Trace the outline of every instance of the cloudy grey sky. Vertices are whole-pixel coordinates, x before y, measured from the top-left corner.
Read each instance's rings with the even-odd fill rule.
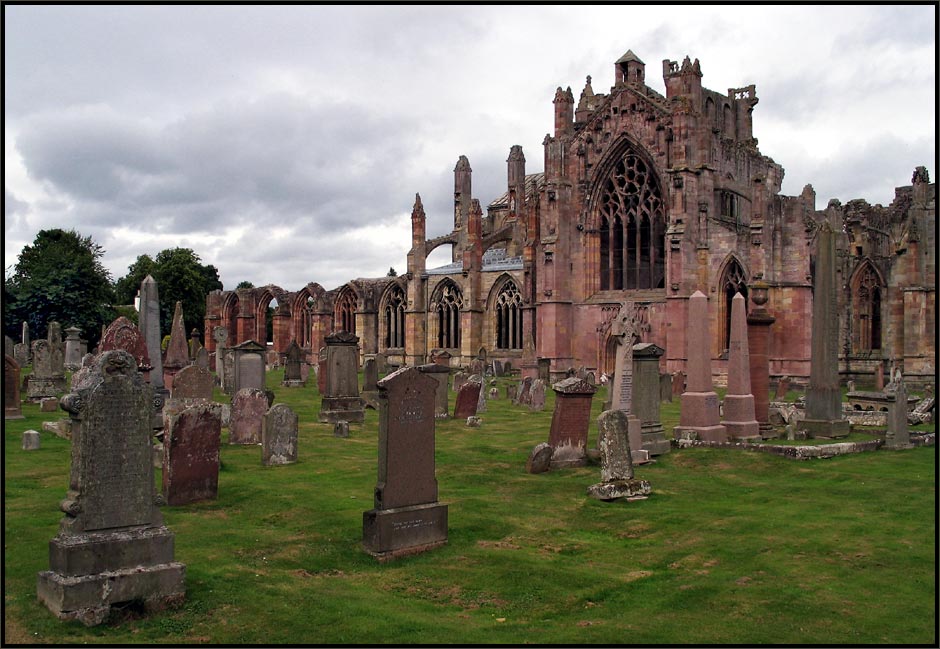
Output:
[[[511,145],[522,144],[529,174],[543,170],[542,138],[552,129],[554,88],[571,86],[576,98],[589,74],[596,92],[609,92],[615,61],[629,48],[647,63],[647,83],[663,94],[662,59],[700,58],[704,86],[721,92],[755,82],[760,102],[754,112],[754,132],[762,152],[785,167],[784,194],[794,195],[811,182],[820,210],[831,197],[889,204],[896,186],[909,184],[914,166],[923,165],[936,177],[936,6],[610,6],[96,6],[4,6],[5,268],[42,228],[75,228],[105,247],[104,265],[119,279],[139,254],[186,246],[217,267],[227,290],[243,280],[295,290],[312,280],[331,290],[350,278],[383,276],[390,266],[403,273],[410,240],[410,211],[417,191],[426,205],[429,238],[452,228],[453,169],[460,154],[468,156],[473,170],[473,194],[484,206],[506,189],[506,160]]]

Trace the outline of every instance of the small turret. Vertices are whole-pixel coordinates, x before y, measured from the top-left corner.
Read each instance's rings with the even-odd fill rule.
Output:
[[[425,244],[426,238],[426,216],[420,196],[417,192],[416,197],[411,216],[412,226],[412,249],[416,249]]]
[[[507,161],[508,171],[509,213],[509,217],[513,218],[523,211],[525,200],[525,159],[521,145],[512,145]]]
[[[457,230],[462,228],[467,221],[471,197],[471,178],[472,170],[466,156],[462,155],[459,158],[454,170],[455,179],[454,200],[454,229]]]
[[[572,92],[570,86],[565,91],[559,86],[556,91],[555,97],[553,101],[555,108],[555,137],[571,133],[573,126],[574,101]]]
[[[645,84],[645,63],[629,49],[622,57],[615,62],[615,85],[619,86],[630,83],[641,84]]]
[[[576,111],[576,122],[582,123],[588,120],[596,107],[597,103],[597,99],[591,84],[592,77],[589,74],[586,78],[586,83],[584,88],[581,93],[578,105]]]
[[[680,95],[689,97],[696,106],[700,104],[702,96],[702,73],[698,58],[693,63],[687,55],[681,65],[667,59],[663,60],[663,74],[667,98],[672,98]]]

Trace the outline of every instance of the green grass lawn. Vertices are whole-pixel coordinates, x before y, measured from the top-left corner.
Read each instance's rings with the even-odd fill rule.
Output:
[[[367,409],[365,424],[352,426],[350,439],[333,438],[332,425],[316,423],[320,401],[312,374],[308,388],[281,388],[279,370],[267,374],[268,386],[300,415],[299,463],[290,466],[262,467],[260,446],[223,446],[218,500],[163,509],[167,526],[176,534],[176,559],[186,564],[187,601],[181,608],[144,617],[129,609],[96,629],[58,621],[36,598],[36,573],[48,568],[48,541],[56,534],[68,481],[70,443],[41,430],[41,423],[65,413],[39,413],[36,405],[23,404],[24,420],[4,422],[4,638],[7,643],[82,644],[282,643],[725,644],[936,644],[936,447],[874,452],[801,462],[765,454],[702,448],[675,450],[635,472],[652,484],[652,495],[646,501],[602,503],[586,496],[586,488],[601,479],[598,466],[532,475],[523,468],[532,446],[547,440],[555,394],[548,390],[546,410],[533,413],[502,398],[488,403],[481,429],[450,420],[437,423],[436,452],[440,501],[449,504],[449,542],[445,547],[382,565],[361,549],[362,512],[371,508],[376,477],[378,413]],[[42,449],[21,451],[21,433],[29,428],[42,431]],[[678,403],[663,404],[663,423],[668,432],[678,421]],[[607,394],[602,387],[593,400],[596,417]],[[596,444],[596,426],[592,424],[589,443]]]

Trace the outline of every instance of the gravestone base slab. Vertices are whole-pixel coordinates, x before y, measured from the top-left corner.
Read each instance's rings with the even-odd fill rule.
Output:
[[[650,494],[651,490],[650,483],[646,480],[629,479],[631,480],[618,480],[607,482],[603,482],[592,485],[586,489],[589,495],[599,500],[606,501],[610,501],[622,498],[626,498],[634,500],[644,499]]]
[[[641,450],[631,451],[631,461],[633,465],[638,465],[647,464],[652,462],[649,452],[644,449],[639,449]]]
[[[809,438],[837,438],[846,437],[850,431],[850,425],[849,421],[844,419],[834,420],[827,420],[805,419],[798,424],[800,429],[806,431]]]
[[[292,380],[283,380],[281,383],[282,387],[295,388],[301,388],[306,386],[306,381],[300,380],[290,379]]]
[[[112,605],[138,600],[142,600],[148,612],[181,605],[185,598],[185,566],[177,561],[167,564],[137,567],[82,576],[64,576],[51,571],[40,572],[37,576],[37,594],[39,601],[45,604],[60,620],[77,620],[88,626],[94,626],[106,621]]]
[[[344,421],[352,423],[362,423],[364,420],[364,405],[361,397],[323,397],[319,417],[320,423],[336,423],[340,421]]]
[[[362,400],[364,408],[369,408],[374,410],[378,410],[378,391],[377,390],[373,391],[364,391],[360,393],[360,397]]]
[[[39,401],[44,398],[51,397],[56,397],[67,391],[65,376],[45,378],[29,376],[28,380],[26,393],[29,400]]]
[[[744,422],[729,421],[725,420],[723,423],[730,438],[735,441],[744,442],[758,442],[762,439],[760,433],[759,426],[756,421]]]
[[[698,427],[692,426],[678,426],[673,429],[675,439],[696,439],[704,441],[721,442],[729,441],[725,426],[721,425],[713,426]],[[695,436],[690,437],[686,434],[691,434]]]
[[[761,438],[765,440],[770,439],[776,439],[780,437],[780,433],[769,423],[759,423],[759,433]]]
[[[363,512],[363,539],[362,543],[364,550],[381,561],[386,561],[401,557],[426,551],[447,543],[447,532],[448,505],[440,503],[427,503],[419,505],[381,510],[375,509]]]
[[[670,441],[666,439],[665,430],[659,421],[652,424],[644,423],[642,427],[642,449],[648,451],[651,456],[662,455],[669,452],[671,448]]]

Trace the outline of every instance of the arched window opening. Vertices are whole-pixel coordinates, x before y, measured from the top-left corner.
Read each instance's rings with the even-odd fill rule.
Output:
[[[459,348],[461,339],[460,320],[460,310],[462,306],[462,296],[460,291],[454,284],[447,282],[441,288],[437,300],[432,304],[432,308],[437,312],[438,324],[438,347],[444,349]]]
[[[628,150],[614,168],[605,183],[598,199],[600,226],[600,290],[624,290],[662,288],[664,284],[665,238],[665,212],[660,190],[653,173],[641,157]]]
[[[305,303],[301,309],[299,339],[299,345],[304,348],[310,347],[312,338],[312,330],[313,314],[315,302],[312,297],[308,297]]]
[[[853,325],[853,345],[856,352],[867,352],[880,350],[882,346],[881,339],[882,335],[881,316],[882,288],[878,274],[870,262],[865,262],[863,267],[856,275],[853,284],[853,310],[855,314]]]
[[[355,294],[349,289],[343,291],[337,303],[334,313],[334,326],[340,330],[355,334],[356,332],[356,315],[357,307]]]
[[[744,298],[747,306],[748,293],[746,276],[742,267],[736,260],[732,260],[727,266],[721,283],[722,289],[722,349],[724,354],[730,347],[731,317],[732,301],[736,293],[740,293]]]
[[[522,315],[522,297],[514,283],[508,281],[499,292],[496,299],[496,318],[497,348],[515,350],[522,349],[522,334],[523,330]]]
[[[400,286],[395,286],[390,292],[384,309],[385,343],[386,348],[404,348],[405,344],[405,311],[406,299],[404,291]]]

